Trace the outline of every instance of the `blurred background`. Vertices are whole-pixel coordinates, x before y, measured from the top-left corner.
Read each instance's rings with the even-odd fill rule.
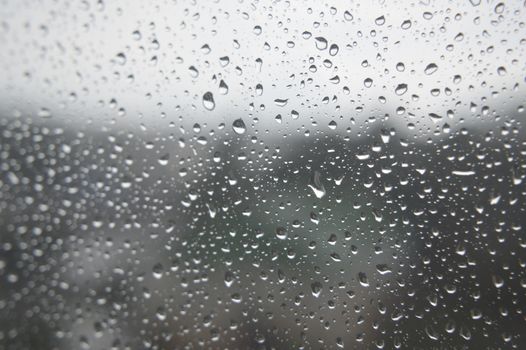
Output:
[[[78,2],[5,0],[0,8],[1,74],[0,92],[0,349],[490,349],[525,348],[526,311],[525,162],[526,3],[519,1],[384,1],[350,2],[228,1]]]

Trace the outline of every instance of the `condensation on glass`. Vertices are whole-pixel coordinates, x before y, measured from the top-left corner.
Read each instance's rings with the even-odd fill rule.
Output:
[[[386,0],[356,1],[28,1],[3,0],[0,9],[0,309],[0,349],[526,349],[526,160],[525,105],[526,89],[526,4],[523,0],[403,1]]]

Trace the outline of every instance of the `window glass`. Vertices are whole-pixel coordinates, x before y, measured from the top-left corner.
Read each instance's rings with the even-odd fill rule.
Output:
[[[467,0],[459,1],[403,0],[337,1],[55,1],[3,0],[0,9],[0,289],[0,349],[526,349],[525,127],[526,39],[526,4],[522,1]]]

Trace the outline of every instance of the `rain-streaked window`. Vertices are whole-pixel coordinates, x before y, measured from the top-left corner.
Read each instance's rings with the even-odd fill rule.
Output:
[[[525,1],[474,0],[262,1],[224,0],[108,1],[3,0],[0,11],[0,349],[526,349],[526,5]]]

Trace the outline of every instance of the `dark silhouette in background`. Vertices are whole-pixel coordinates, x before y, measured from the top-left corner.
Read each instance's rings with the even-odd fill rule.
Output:
[[[306,137],[289,137],[272,146],[250,141],[251,135],[216,135],[205,148],[189,141],[184,149],[178,148],[176,138],[163,134],[148,140],[130,133],[80,133],[71,129],[58,130],[21,118],[1,120],[1,193],[0,345],[5,349],[128,348],[178,349],[191,348],[243,349],[324,348],[446,348],[451,349],[524,348],[526,243],[524,239],[524,131],[513,127],[483,132],[474,128],[431,137],[432,142],[413,142],[386,123],[348,140],[336,134]],[[310,187],[317,172],[325,193],[320,199]]]

